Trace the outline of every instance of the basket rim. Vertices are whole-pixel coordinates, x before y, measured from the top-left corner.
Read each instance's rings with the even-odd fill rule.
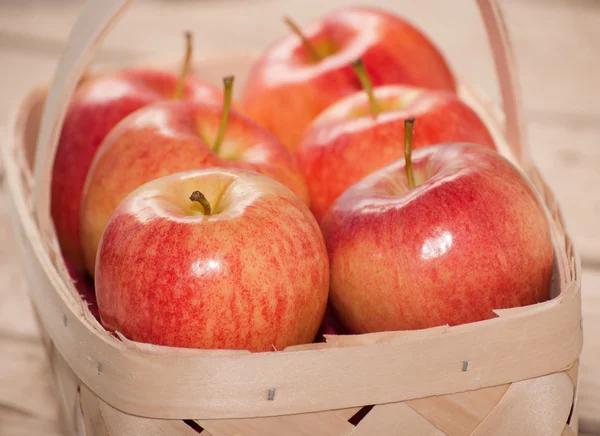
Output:
[[[23,161],[18,158],[24,139],[22,134],[31,104],[43,92],[44,86],[38,86],[31,91],[14,113],[8,132],[9,138],[1,148],[6,168],[6,179],[16,207],[25,250],[44,273],[47,284],[39,283],[30,291],[44,327],[63,356],[81,380],[98,396],[116,408],[132,414],[157,418],[219,418],[267,416],[308,412],[403,400],[481,388],[543,375],[565,369],[575,361],[581,351],[582,336],[579,326],[581,316],[580,301],[580,261],[554,212],[552,222],[557,272],[561,293],[553,299],[536,305],[499,310],[497,318],[453,327],[444,326],[416,331],[328,337],[330,343],[291,347],[277,352],[251,353],[245,351],[184,349],[136,343],[123,338],[119,341],[102,328],[82,302],[72,292],[63,272],[59,271],[41,242],[41,234],[26,200],[28,187],[22,183]],[[521,323],[529,329],[539,319],[552,320],[551,329],[558,335],[562,332],[560,349],[569,352],[559,357],[542,353],[544,362],[537,372],[529,368],[522,369],[515,377],[498,376],[476,377],[463,377],[468,382],[416,392],[374,394],[366,392],[351,398],[330,398],[318,401],[311,400],[310,393],[315,394],[314,387],[305,387],[306,396],[296,400],[286,397],[286,378],[278,368],[286,368],[294,357],[308,366],[320,358],[324,367],[333,370],[332,363],[351,359],[360,360],[362,353],[368,354],[370,359],[393,355],[400,356],[406,347],[418,349],[420,344],[443,340],[448,341],[479,333],[494,337],[491,331],[510,330],[510,324]],[[208,377],[195,377],[209,396],[218,394],[216,387],[254,380],[251,388],[245,387],[240,394],[247,400],[241,409],[234,390],[219,398],[220,403],[213,405],[200,401],[192,405],[174,401],[175,406],[141,404],[126,391],[133,386],[140,390],[140,382],[126,383],[132,377],[138,377],[132,370],[144,360],[152,360],[145,368],[147,381],[153,365],[187,367],[182,361],[194,362],[192,366],[197,370],[220,365],[221,371]],[[125,370],[114,368],[111,383],[98,380],[98,363],[108,356],[119,358]],[[78,363],[78,357],[67,345],[83,338],[90,341],[86,356],[90,362]],[[78,336],[66,341],[60,315],[72,326],[79,328]],[[345,378],[312,369],[313,375],[322,377],[328,375],[342,385]],[[266,393],[273,384],[278,390],[278,401],[268,401]],[[502,369],[511,359],[497,359],[493,366]],[[464,357],[455,356],[449,360],[456,362],[458,375]],[[461,353],[468,356],[470,347],[477,351],[476,344],[470,343]],[[273,370],[271,378],[259,375],[265,368]],[[102,374],[108,377],[109,366],[105,364]],[[355,376],[361,373],[351,367],[347,369]],[[398,369],[389,364],[386,370]],[[531,348],[523,352],[533,354]],[[488,366],[480,370],[490,372]]]

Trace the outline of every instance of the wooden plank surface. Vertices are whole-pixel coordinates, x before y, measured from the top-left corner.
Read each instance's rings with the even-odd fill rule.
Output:
[[[581,361],[581,380],[579,390],[580,431],[600,435],[600,226],[595,225],[600,214],[600,149],[597,144],[600,133],[600,94],[596,83],[600,73],[600,3],[588,0],[503,0],[516,53],[528,121],[530,143],[535,161],[559,200],[570,232],[584,261],[583,300],[585,343]],[[285,32],[281,19],[284,14],[293,16],[299,23],[306,23],[326,10],[320,0],[263,0],[181,1],[139,0],[108,39],[97,60],[97,64],[119,64],[142,57],[159,55],[178,56],[181,51],[181,30],[190,29],[196,33],[196,56],[217,52],[261,48]],[[8,224],[8,204],[4,192],[0,198],[0,351],[0,434],[17,435],[61,434],[55,397],[28,300],[11,229]],[[67,0],[5,0],[0,2],[0,65],[3,71],[0,86],[0,126],[4,123],[9,111],[28,88],[38,82],[49,78],[81,3]],[[458,73],[498,101],[498,96],[491,62],[478,13],[472,0],[425,0],[418,2],[407,0],[362,0],[363,4],[383,6],[412,18],[439,44]],[[346,0],[328,0],[327,9],[346,4]]]

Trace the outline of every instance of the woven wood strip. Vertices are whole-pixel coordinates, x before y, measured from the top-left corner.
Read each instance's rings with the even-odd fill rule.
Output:
[[[579,370],[579,359],[577,359],[570,368],[565,371],[565,372],[569,377],[574,387],[577,387],[578,378]]]
[[[89,436],[198,436],[197,432],[183,421],[179,420],[163,420],[143,418],[127,414],[115,409],[95,396],[95,394],[82,384],[80,397],[86,432],[82,434]],[[201,436],[212,436],[210,432],[204,431]]]
[[[407,435],[432,436],[445,436],[447,435],[432,424],[425,418],[405,403],[400,402],[376,406],[368,413],[364,419],[359,422],[354,432],[351,433],[352,436],[384,436]]]
[[[449,436],[461,436],[470,435],[492,411],[498,404],[509,388],[510,384],[449,395],[431,397],[410,401],[406,403],[429,421]]]
[[[579,431],[579,408],[578,406],[580,394],[579,393],[579,375],[580,361],[579,359],[572,365],[573,366],[564,372],[569,376],[575,390],[574,397],[570,419],[568,425],[573,432],[577,435]]]
[[[80,423],[78,422],[77,411],[79,409],[78,392],[79,380],[55,347],[52,346],[48,351],[50,364],[51,366],[60,400],[63,407],[64,418],[69,428],[76,428]]]
[[[496,407],[484,421],[477,427],[472,436],[494,435],[499,436],[551,436],[561,434],[567,421],[572,404],[574,387],[567,374],[562,372],[545,376],[513,383]]]
[[[355,407],[357,408],[352,408],[335,410],[334,413],[335,413],[343,419],[347,421],[351,418],[363,408],[361,407]]]
[[[208,420],[200,420],[196,421],[200,426],[209,431],[214,436],[229,436],[233,435],[248,436],[278,436],[282,435],[291,436],[316,435],[323,436],[349,436],[355,428],[352,424],[335,412],[318,412],[307,414],[291,415],[263,418]]]

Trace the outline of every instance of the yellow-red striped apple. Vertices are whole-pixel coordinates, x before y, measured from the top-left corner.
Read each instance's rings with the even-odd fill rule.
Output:
[[[440,51],[424,33],[406,20],[387,11],[371,7],[348,6],[331,11],[319,20],[300,29],[292,25],[295,31],[269,47],[250,71],[242,102],[246,113],[277,135],[288,148],[295,150],[306,128],[317,115],[334,102],[362,88],[350,65],[356,59],[362,57],[375,86],[386,84],[405,84],[431,89],[455,91],[456,87],[454,76]]]
[[[434,144],[454,142],[471,142],[495,149],[495,144],[486,126],[474,111],[453,93],[412,88],[399,85],[388,85],[373,89],[371,98],[376,99],[376,106],[372,108],[368,94],[360,91],[343,99],[326,109],[309,127],[297,150],[298,164],[305,177],[309,191],[311,209],[319,222],[333,202],[349,187],[371,173],[402,157],[402,145],[404,141],[403,123],[406,118],[415,117],[419,120],[415,133],[413,147],[415,149]]]
[[[132,340],[168,346],[210,349],[246,349],[252,351],[268,351],[313,341],[321,323],[327,303],[329,276],[327,253],[320,229],[306,205],[284,185],[254,171],[226,168],[212,168],[202,170],[182,172],[154,180],[138,188],[122,201],[111,217],[100,242],[95,278],[96,291],[101,320],[107,329],[120,332]]]
[[[328,250],[331,274],[330,297],[336,312],[345,326],[354,333],[419,329],[448,324],[454,325],[494,318],[494,310],[534,304],[548,299],[553,263],[553,249],[547,216],[531,185],[512,164],[498,153],[487,148],[471,144],[454,143],[426,147],[415,151],[412,162],[414,186],[410,186],[405,160],[399,160],[368,176],[345,191],[333,204],[323,220],[322,227]]]
[[[80,235],[80,210],[85,180],[94,157],[101,143],[112,128],[125,117],[138,109],[155,102],[174,98],[179,82],[183,85],[181,99],[216,103],[222,101],[222,95],[220,90],[196,78],[189,76],[183,78],[168,72],[146,68],[127,68],[114,72],[91,76],[84,79],[76,90],[70,102],[62,128],[53,168],[51,191],[51,211],[63,255],[73,266],[74,270],[82,271],[84,266]]]
[[[236,111],[229,111],[233,78],[226,78],[225,105],[216,105],[180,101],[160,102],[136,111],[112,130],[101,146],[89,172],[84,191],[81,209],[81,238],[86,268],[90,274],[94,274],[96,254],[100,238],[111,215],[121,201],[134,189],[151,180],[177,172],[210,167],[228,167],[249,169],[266,175],[286,185],[308,204],[308,196],[305,181],[297,166],[295,157],[276,137],[252,120]]]

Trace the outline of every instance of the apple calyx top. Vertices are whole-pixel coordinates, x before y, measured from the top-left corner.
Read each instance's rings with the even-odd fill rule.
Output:
[[[186,51],[176,86],[173,96],[174,99],[181,99],[183,95],[186,79],[190,69],[193,50],[193,35],[190,31],[186,31],[184,35],[185,35],[186,45]]]
[[[227,127],[231,106],[232,93],[234,80],[234,76],[228,76],[223,78],[224,90],[224,97],[222,113],[218,133],[212,148],[214,153],[218,154],[224,139],[225,134]]]
[[[195,191],[190,195],[189,199],[193,202],[198,202],[202,207],[202,213],[205,215],[210,216],[212,211],[211,209],[211,205],[210,204],[204,195],[199,191]]]
[[[412,165],[412,144],[414,129],[415,117],[405,119],[404,123],[405,145],[404,155],[405,157],[405,169],[409,187],[409,189],[413,189],[416,187]]]
[[[320,61],[324,58],[318,51],[314,45],[308,39],[303,33],[299,27],[292,19],[288,17],[284,17],[285,24],[289,27],[291,31],[295,34],[301,39],[302,43],[313,59],[312,60],[316,62]]]
[[[352,67],[357,75],[360,82],[363,88],[367,94],[369,102],[370,110],[373,116],[377,116],[381,111],[381,109],[374,95],[372,84],[362,58],[359,58],[352,63]]]

